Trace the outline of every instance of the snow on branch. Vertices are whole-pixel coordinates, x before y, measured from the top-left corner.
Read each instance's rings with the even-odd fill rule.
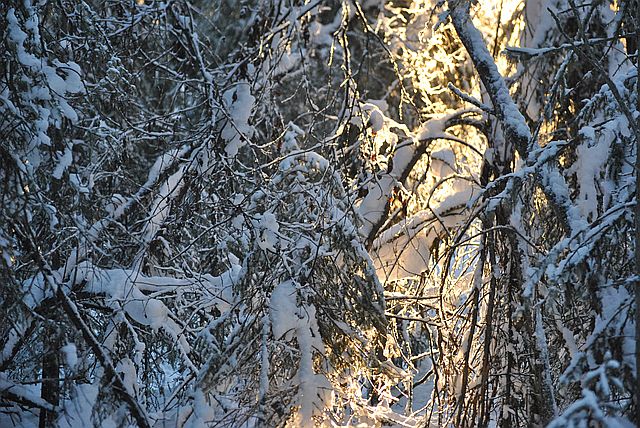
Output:
[[[531,133],[523,116],[511,97],[505,82],[498,69],[484,41],[481,33],[474,25],[469,14],[470,1],[462,0],[449,1],[449,14],[459,37],[469,54],[491,100],[497,117],[501,124],[505,133],[506,141],[506,147],[496,147],[497,152],[504,154],[509,158],[513,156],[510,155],[512,144],[516,148],[521,158],[526,159],[528,143],[531,138]]]
[[[465,142],[447,132],[447,128],[455,124],[457,119],[466,114],[478,111],[463,109],[441,116],[443,117],[431,119],[424,124],[414,133],[410,133],[410,138],[400,143],[395,147],[390,164],[392,167],[390,171],[372,180],[367,186],[367,194],[359,206],[358,211],[363,220],[363,224],[360,229],[360,234],[365,237],[369,247],[370,247],[386,220],[390,208],[389,200],[395,188],[402,185],[418,161],[427,151],[433,142],[437,140],[448,140],[467,145]]]
[[[0,396],[3,396],[14,402],[31,407],[43,409],[50,411],[54,411],[58,410],[55,406],[39,397],[31,390],[23,385],[17,384],[9,379],[7,377],[3,372],[0,372]]]

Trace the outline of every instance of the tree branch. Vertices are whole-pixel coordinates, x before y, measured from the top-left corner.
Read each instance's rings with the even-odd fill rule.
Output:
[[[505,154],[505,166],[513,156],[511,147],[514,146],[522,159],[527,159],[527,149],[531,135],[529,128],[524,117],[518,109],[510,95],[507,86],[494,61],[479,31],[472,22],[469,13],[470,2],[464,0],[453,0],[448,2],[450,16],[454,27],[460,39],[468,52],[482,82],[491,100],[496,116],[501,124],[505,134],[505,147],[496,147],[497,152]]]

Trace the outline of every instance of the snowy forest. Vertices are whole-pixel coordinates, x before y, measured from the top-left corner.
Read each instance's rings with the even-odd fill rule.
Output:
[[[640,0],[88,0],[1,0],[0,5],[0,427],[114,427],[165,428],[230,427],[539,427],[630,428],[640,425],[640,186],[635,185],[640,168]]]

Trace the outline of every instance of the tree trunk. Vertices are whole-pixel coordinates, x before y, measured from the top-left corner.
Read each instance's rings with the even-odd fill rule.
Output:
[[[58,349],[59,349],[58,336],[55,332],[51,332],[44,339],[43,348],[42,373],[41,398],[45,400],[54,406],[59,406],[60,390],[59,380],[60,374],[60,365]],[[48,428],[54,425],[56,418],[56,413],[41,408],[39,420],[39,428]]]
[[[636,133],[636,190],[635,197],[636,201],[635,210],[635,258],[636,276],[635,305],[636,309],[635,318],[635,325],[636,347],[635,351],[636,363],[635,413],[635,424],[640,427],[640,202],[640,184],[640,142]],[[637,71],[636,80],[636,110],[640,112],[640,30],[640,0],[635,2],[636,6],[635,26],[636,30],[636,51],[635,49]],[[638,126],[640,129],[640,119],[638,119]]]

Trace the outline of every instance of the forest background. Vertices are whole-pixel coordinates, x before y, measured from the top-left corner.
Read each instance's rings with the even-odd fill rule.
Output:
[[[114,0],[56,1],[6,0],[0,8],[0,426],[117,427],[285,426],[628,427],[640,425],[639,380],[640,220],[636,179],[640,166],[640,80],[638,74],[640,11],[638,0],[577,2],[573,0],[393,0],[246,0],[186,1]]]

